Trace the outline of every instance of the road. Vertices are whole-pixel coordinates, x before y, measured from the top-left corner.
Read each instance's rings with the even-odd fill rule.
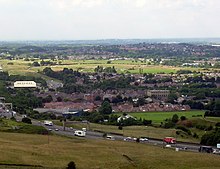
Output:
[[[56,134],[67,136],[71,136],[78,137],[74,135],[74,131],[78,129],[74,129],[67,127],[65,127],[65,131],[64,131],[62,126],[55,125],[51,126],[47,126],[40,122],[34,120],[32,121],[34,125],[38,125],[43,126],[52,132]],[[200,146],[199,144],[187,143],[177,142],[177,144],[170,145],[172,146],[170,147],[179,148],[179,150],[185,150],[186,147],[188,152],[189,151],[198,152],[198,150]],[[90,139],[104,139],[103,136],[104,133],[92,131],[87,131],[86,134],[85,138]],[[166,145],[162,140],[154,139],[150,138],[149,140],[144,142],[139,142],[145,144],[149,144],[163,147]],[[124,141],[124,137],[120,135],[109,134],[114,138],[114,139],[120,141]],[[137,142],[133,140],[129,142]],[[57,128],[57,132],[56,130]]]

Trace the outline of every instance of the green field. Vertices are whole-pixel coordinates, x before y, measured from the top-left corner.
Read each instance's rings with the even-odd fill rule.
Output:
[[[179,118],[182,116],[184,116],[189,119],[193,118],[192,116],[204,115],[204,111],[200,110],[202,111],[198,110],[200,111],[182,111],[166,112],[148,112],[132,113],[127,113],[139,119],[140,118],[148,120],[153,120],[151,121],[155,124],[158,124],[162,122],[166,119],[172,118],[173,115],[176,114],[180,117]],[[117,113],[117,115],[121,115],[124,113]]]
[[[56,136],[49,136],[49,145],[48,143],[48,135],[15,134],[9,133],[0,133],[0,168],[4,169],[7,168],[30,168],[28,169],[37,168],[48,168],[64,169],[70,161],[75,161],[77,169],[178,169],[193,169],[197,168],[208,169],[215,169],[220,168],[220,156],[210,154],[194,153],[181,151],[177,152],[172,149],[164,149],[164,148],[151,145],[142,144],[119,141],[95,140],[89,140],[78,138],[68,138]],[[42,167],[7,167],[6,164],[29,165],[36,165]]]
[[[189,69],[193,71],[202,71],[202,69],[194,68],[188,68],[176,67],[157,65],[148,65],[147,63],[143,63],[139,61],[135,62],[131,60],[126,60],[111,61],[111,63],[107,65],[107,60],[62,60],[62,64],[60,65],[50,66],[52,69],[56,71],[61,70],[64,68],[70,68],[84,72],[93,72],[95,67],[100,66],[106,67],[110,67],[114,66],[116,69],[118,73],[135,73],[133,74],[139,73],[139,69],[143,69],[143,73],[159,73],[163,72],[165,73],[169,73],[173,72],[174,74],[177,70],[184,69]],[[34,62],[32,61],[16,60],[0,60],[0,64],[2,67],[4,71],[8,71],[11,74],[16,74],[27,75],[31,74],[37,76],[37,72],[42,70],[47,66],[33,67],[30,65]],[[35,60],[39,62],[41,61],[39,60]],[[12,64],[14,65],[9,65]]]

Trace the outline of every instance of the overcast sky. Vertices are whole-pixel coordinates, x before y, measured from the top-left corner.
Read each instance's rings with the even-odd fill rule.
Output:
[[[153,38],[178,38],[211,37],[220,37],[220,0],[0,0],[0,40],[76,40],[99,39],[127,39],[138,38],[142,39]]]

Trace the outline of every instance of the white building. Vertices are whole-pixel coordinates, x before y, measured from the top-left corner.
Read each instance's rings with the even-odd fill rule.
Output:
[[[129,118],[131,118],[135,120],[136,120],[136,118],[128,114],[120,116],[117,120],[117,122],[119,122],[123,120],[125,120]]]
[[[17,81],[15,82],[14,83],[14,88],[36,88],[37,86],[36,82],[32,81]]]
[[[3,70],[0,64],[0,72],[3,72]]]

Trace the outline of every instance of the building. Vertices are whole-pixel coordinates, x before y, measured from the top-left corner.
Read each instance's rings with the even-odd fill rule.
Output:
[[[134,119],[135,121],[136,119],[136,118],[128,114],[120,116],[117,120],[118,123],[124,120],[126,120],[130,118]]]
[[[147,96],[158,99],[164,99],[168,98],[168,97],[170,93],[170,91],[168,90],[151,90],[147,91]]]
[[[36,88],[37,86],[36,82],[32,81],[17,81],[15,82],[14,83],[14,88]]]
[[[3,72],[3,70],[0,64],[0,72]]]

